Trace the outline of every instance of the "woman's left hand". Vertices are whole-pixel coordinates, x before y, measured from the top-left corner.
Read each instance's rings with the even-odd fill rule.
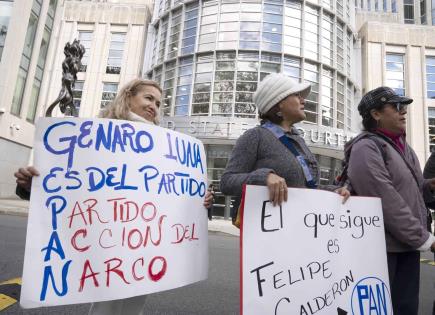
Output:
[[[343,199],[342,204],[343,204],[347,201],[350,196],[351,195],[349,190],[345,187],[341,187],[337,189],[333,192],[340,194],[339,195],[343,197]]]
[[[214,195],[212,192],[207,190],[205,195],[203,204],[206,209],[207,209],[211,207],[213,203]]]

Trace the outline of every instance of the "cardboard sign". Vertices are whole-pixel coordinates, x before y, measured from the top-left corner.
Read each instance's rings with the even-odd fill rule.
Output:
[[[120,299],[179,287],[207,278],[208,254],[207,210],[202,206],[207,187],[205,151],[201,142],[192,137],[152,125],[129,121],[102,119],[67,119],[45,118],[39,120],[36,130],[34,153],[34,164],[41,174],[33,179],[28,222],[23,278],[20,303],[24,308]]]
[[[342,199],[338,194],[326,191],[305,189],[288,189],[288,202],[275,207],[268,201],[268,192],[266,187],[258,186],[246,186],[241,239],[242,249],[241,263],[242,267],[242,277],[241,311],[242,315],[261,314],[290,314],[294,315],[349,314],[361,315],[366,314],[392,314],[391,296],[389,286],[382,211],[380,198],[351,197],[343,206]]]

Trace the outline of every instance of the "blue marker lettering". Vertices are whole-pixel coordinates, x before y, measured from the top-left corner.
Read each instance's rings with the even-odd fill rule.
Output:
[[[123,143],[127,145],[127,141],[128,141],[131,148],[133,148],[134,152],[138,153],[139,151],[135,146],[135,144],[132,136],[135,134],[135,130],[133,126],[131,124],[125,123],[121,125],[121,127],[123,130],[123,135],[122,133],[123,138],[122,139]]]
[[[54,188],[50,189],[48,186],[48,181],[52,178],[56,178],[56,174],[53,173],[60,171],[63,171],[63,168],[59,167],[55,167],[50,170],[49,174],[46,175],[43,180],[43,188],[46,193],[51,193],[58,192],[61,188],[61,186],[58,186]]]
[[[65,174],[65,178],[67,179],[71,179],[76,181],[78,183],[74,186],[70,185],[66,186],[66,189],[69,190],[79,189],[82,185],[82,181],[77,177],[79,174],[77,171],[67,171]]]
[[[168,142],[169,153],[163,156],[167,157],[166,158],[175,160],[178,158],[173,154],[172,149],[172,144],[171,135],[170,133],[166,133],[167,138]]]
[[[63,122],[56,123],[47,128],[43,138],[44,145],[45,147],[49,152],[57,155],[68,154],[68,168],[72,167],[73,161],[73,156],[75,145],[77,140],[76,136],[64,137],[58,139],[59,142],[66,142],[69,144],[68,145],[65,149],[61,150],[57,150],[53,148],[49,142],[49,136],[52,130],[55,128],[65,125],[69,125],[73,126],[77,125],[73,122],[67,121],[61,121]]]
[[[57,253],[60,257],[62,260],[66,257],[65,256],[62,246],[60,242],[59,237],[56,231],[53,231],[50,237],[50,239],[48,245],[41,250],[41,252],[47,251],[46,252],[44,259],[45,262],[51,259],[51,252],[53,251]]]
[[[112,152],[116,152],[116,149],[117,145],[119,146],[122,152],[125,152],[125,147],[123,142],[122,141],[121,133],[118,125],[116,125],[114,130],[113,139],[111,150]]]
[[[147,132],[142,130],[143,131],[139,131],[136,135],[136,144],[138,152],[145,153],[153,149],[154,145],[154,142],[152,137],[150,133]],[[143,146],[141,140],[143,137],[147,138],[147,142],[146,140],[147,145]]]
[[[126,185],[125,182],[126,181],[127,165],[123,163],[121,175],[120,185],[114,188],[116,190],[136,190],[139,188],[136,186]]]
[[[61,213],[65,208],[67,204],[66,200],[65,198],[61,196],[56,195],[48,198],[46,202],[46,206],[48,208],[51,204],[52,216],[52,227],[55,231],[57,228],[57,215]],[[56,201],[59,200],[61,201],[60,207]]]
[[[46,297],[46,294],[48,286],[48,281],[50,278],[52,286],[57,296],[64,296],[68,291],[68,285],[66,279],[68,274],[68,270],[70,265],[72,261],[68,260],[64,265],[62,269],[62,291],[59,291],[56,286],[53,273],[52,268],[51,266],[46,266],[44,269],[43,282],[40,297],[40,301],[44,301]]]
[[[139,169],[139,172],[143,172],[144,174],[144,186],[147,192],[149,192],[149,181],[155,178],[159,175],[159,171],[154,166],[148,165]],[[150,173],[149,171],[150,169]]]
[[[89,186],[88,191],[90,191],[90,192],[98,190],[104,186],[105,178],[104,172],[98,168],[96,167],[90,167],[86,168],[86,172],[87,171],[89,175],[88,180]],[[97,184],[95,178],[96,174],[99,174],[100,176],[99,182]]]
[[[83,143],[83,138],[90,135],[90,131],[93,125],[93,121],[84,121],[80,127],[80,134],[77,142],[79,147],[82,148],[87,148],[91,146],[93,141],[90,138],[86,144]]]
[[[96,145],[95,147],[98,152],[102,144],[108,151],[110,148],[110,143],[111,145],[113,123],[110,121],[108,125],[107,134],[105,134],[104,125],[100,124],[98,127],[96,134]]]

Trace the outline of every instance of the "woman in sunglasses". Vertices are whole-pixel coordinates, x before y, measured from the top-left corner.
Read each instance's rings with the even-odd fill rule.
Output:
[[[383,211],[389,275],[394,315],[418,315],[420,251],[435,250],[435,237],[428,232],[426,223],[428,211],[424,202],[430,201],[435,187],[435,179],[423,179],[422,173],[416,154],[406,141],[405,135],[406,125],[407,106],[414,101],[410,98],[398,95],[395,91],[387,87],[379,87],[365,94],[358,106],[358,110],[362,118],[362,123],[365,130],[358,136],[346,145],[345,151],[350,153],[348,168],[348,178],[353,191],[360,196],[371,196],[381,198]]]

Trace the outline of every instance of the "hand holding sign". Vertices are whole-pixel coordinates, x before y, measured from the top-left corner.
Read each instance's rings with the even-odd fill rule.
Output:
[[[206,191],[205,156],[201,142],[191,137],[148,124],[104,119],[51,119],[39,119],[35,139],[35,168],[39,170],[40,176],[33,178],[23,277],[21,303],[22,307],[31,307],[100,301],[117,299],[170,289],[206,279],[208,262],[207,239],[207,217],[202,205]]]
[[[266,187],[247,185],[243,212],[242,243],[242,290],[241,313],[245,315],[252,314],[293,314],[297,315],[320,314],[367,314],[376,308],[377,314],[392,314],[388,282],[384,233],[380,199],[352,197],[343,205],[341,196],[334,193],[318,190],[288,188],[288,202],[276,207],[268,200],[268,191]]]

